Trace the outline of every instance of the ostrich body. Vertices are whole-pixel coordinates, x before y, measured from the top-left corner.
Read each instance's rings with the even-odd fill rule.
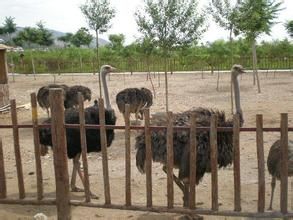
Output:
[[[46,110],[49,118],[50,113],[49,108],[50,108],[49,99],[49,90],[53,88],[59,88],[63,89],[63,97],[65,100],[66,92],[69,87],[67,85],[61,84],[62,85],[54,84],[49,84],[49,85],[41,87],[38,91],[37,94],[37,101],[39,105],[41,108]]]
[[[87,101],[91,101],[91,90],[87,87],[80,85],[74,85],[76,86],[71,86],[67,89],[65,98],[64,103],[64,107],[67,108],[73,107],[77,107],[79,103],[78,100],[78,94],[79,92],[82,94],[83,98],[84,101],[89,100]]]
[[[77,173],[78,173],[84,185],[84,179],[82,173],[80,169],[80,165],[79,158],[80,160],[81,151],[80,130],[75,128],[66,128],[67,152],[68,158],[73,159],[73,168],[71,180],[71,187],[72,191],[82,191],[75,186],[76,178]],[[105,109],[105,121],[106,125],[115,125],[116,121],[115,113],[110,104],[106,81],[106,75],[114,70],[114,68],[108,65],[103,65],[101,68],[101,75],[103,80],[104,88],[105,98],[107,105]],[[100,133],[100,129],[86,129],[87,152],[97,152],[101,151]],[[85,124],[90,124],[99,125],[99,107],[97,102],[95,99],[94,105],[85,109]],[[52,137],[50,128],[42,128],[39,130],[40,136],[40,143],[43,148],[48,146],[52,148]],[[70,124],[79,124],[79,110],[75,108],[70,108],[65,110],[65,123]],[[106,129],[107,145],[108,148],[111,145],[114,138],[114,129]],[[44,123],[50,123],[52,119],[48,118]]]
[[[91,99],[91,90],[87,87],[79,85],[72,86],[68,86],[63,84],[62,85],[54,84],[49,84],[51,85],[44,86],[39,89],[37,95],[37,100],[41,108],[46,109],[49,118],[49,110],[50,106],[49,101],[49,90],[52,88],[59,88],[63,89],[64,106],[67,110],[67,108],[77,107],[78,105],[78,91],[82,94],[84,101],[86,100],[90,101]]]
[[[150,90],[146,88],[140,88],[142,89],[136,88],[126,88],[118,93],[116,96],[116,102],[119,110],[123,115],[125,112],[125,105],[128,104],[130,105],[130,113],[135,113],[135,115],[136,119],[143,119],[143,109],[148,108],[153,104],[153,96]]]
[[[271,196],[270,205],[268,209],[272,211],[273,196],[276,183],[276,179],[280,180],[281,162],[281,141],[277,139],[271,147],[268,155],[267,162],[268,171],[272,177],[271,186]],[[293,174],[293,141],[289,139],[288,144],[288,176],[292,176]]]
[[[184,194],[184,206],[188,205],[188,193],[185,188],[189,183],[189,169],[190,165],[189,158],[189,138],[190,136],[189,131],[182,131],[178,130],[173,132],[173,143],[174,167],[179,169],[178,179],[176,176],[176,183],[182,190]],[[190,110],[180,113],[174,114],[173,123],[174,126],[189,126],[192,113],[196,113],[196,125],[199,127],[206,127],[210,126],[210,119],[213,114],[217,115],[219,127],[233,127],[233,120],[229,119],[227,120],[224,111],[202,108],[194,108]],[[206,172],[210,172],[210,135],[208,131],[198,131],[196,135],[197,143],[197,155],[196,184],[198,184]],[[233,140],[231,132],[218,132],[217,140],[218,142],[218,168],[225,167],[232,164],[233,160]],[[151,137],[152,157],[154,162],[159,162],[166,166],[167,162],[167,147],[166,130],[151,131]],[[136,166],[141,173],[145,173],[145,135],[143,130],[136,138],[136,142],[135,146],[137,150],[136,157]],[[245,71],[239,64],[232,67],[232,76],[235,94],[236,113],[240,115],[240,124],[243,125],[242,111],[240,105],[240,94],[237,76]],[[166,125],[166,117],[158,116],[154,115],[152,119],[152,124],[159,125]],[[185,189],[177,183],[179,182],[184,185]]]

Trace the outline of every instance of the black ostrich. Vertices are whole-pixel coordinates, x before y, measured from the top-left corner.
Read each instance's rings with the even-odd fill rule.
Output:
[[[82,191],[81,189],[77,188],[75,184],[76,178],[76,174],[78,173],[84,185],[84,181],[82,173],[80,169],[80,165],[79,158],[80,160],[81,151],[80,130],[73,128],[67,128],[66,130],[67,150],[68,158],[73,159],[73,168],[71,180],[71,187],[72,191]],[[103,81],[104,90],[106,103],[107,103],[105,110],[105,121],[106,125],[115,125],[116,121],[115,113],[110,104],[106,81],[106,75],[114,70],[114,68],[108,65],[103,65],[101,68],[101,74]],[[87,152],[97,152],[101,151],[100,134],[98,129],[86,129]],[[99,108],[96,99],[94,105],[85,109],[85,123],[90,124],[99,125]],[[43,150],[47,148],[47,146],[52,147],[52,139],[51,132],[50,128],[42,128],[39,130],[40,138],[40,142],[42,149],[42,152],[47,152]],[[79,110],[75,108],[70,108],[65,110],[65,123],[70,124],[79,124]],[[114,138],[114,129],[106,129],[107,145],[108,148],[111,145]],[[49,118],[43,123],[50,123],[51,119]],[[93,198],[95,196],[92,194]]]
[[[91,91],[88,87],[80,85],[73,85],[75,86],[71,86],[67,89],[64,102],[64,106],[65,108],[78,107],[78,94],[79,92],[82,94],[83,98],[84,101],[89,100],[87,101],[91,101],[91,96],[92,92]]]
[[[271,147],[268,155],[267,162],[267,167],[269,172],[272,177],[271,186],[271,197],[270,204],[268,209],[272,211],[272,205],[273,201],[274,191],[276,183],[276,179],[280,180],[281,162],[281,141],[277,139]],[[289,139],[288,144],[288,176],[292,176],[293,174],[293,141]]]
[[[39,105],[41,108],[46,110],[49,118],[50,113],[49,108],[50,110],[49,97],[49,90],[53,88],[59,88],[63,89],[63,97],[65,101],[66,91],[67,91],[69,87],[67,85],[61,84],[62,85],[54,84],[50,84],[45,86],[44,86],[39,89],[37,93],[37,101]]]
[[[130,113],[135,113],[136,121],[139,117],[139,119],[143,119],[143,109],[148,108],[153,104],[153,97],[152,93],[149,89],[145,88],[140,88],[142,89],[136,88],[126,88],[118,93],[116,96],[116,103],[120,112],[124,115],[125,111],[125,104],[129,104],[130,106]]]
[[[189,182],[189,135],[189,131],[174,131],[173,136],[174,167],[179,169],[179,176],[174,179],[176,183],[184,193],[184,206],[187,206],[188,202],[188,192],[187,190]],[[189,126],[191,114],[195,111],[197,118],[196,125],[199,127],[205,127],[210,126],[210,119],[213,114],[217,115],[219,127],[233,127],[233,119],[226,119],[225,113],[222,111],[203,108],[196,108],[178,114],[174,114],[173,126]],[[198,131],[196,136],[197,142],[197,159],[196,180],[196,184],[198,184],[206,172],[210,172],[210,139],[208,131]],[[231,132],[218,132],[217,140],[218,142],[218,168],[225,167],[232,164],[233,158],[233,141]],[[166,134],[166,130],[160,130],[158,131],[152,131],[151,134],[152,158],[154,162],[159,162],[163,164],[164,171],[167,163]],[[240,117],[240,124],[243,125],[243,121],[242,112],[240,104],[240,94],[237,76],[245,72],[244,71],[241,65],[233,65],[231,72],[234,86],[236,111]],[[136,157],[136,166],[141,173],[145,173],[145,135],[143,130],[136,138],[136,142],[135,146],[137,150]],[[166,118],[159,114],[152,117],[152,124],[159,125],[166,125]]]

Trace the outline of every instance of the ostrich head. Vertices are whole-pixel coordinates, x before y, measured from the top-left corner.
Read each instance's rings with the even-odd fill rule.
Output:
[[[245,73],[244,68],[241,66],[243,65],[235,64],[233,65],[231,70],[232,74],[233,77],[237,77],[239,75],[243,73]]]
[[[102,65],[100,71],[101,75],[106,75],[111,72],[113,72],[117,69],[115,68],[110,65]]]
[[[84,92],[83,90],[84,100],[92,101],[91,100],[91,90],[89,88],[85,88]]]
[[[112,108],[110,103],[108,89],[106,79],[106,75],[110,73],[111,72],[115,71],[116,68],[113,67],[109,65],[104,65],[102,66],[101,67],[100,72],[103,86],[104,90],[104,94],[106,105],[106,109],[108,110],[112,110]]]
[[[240,103],[240,92],[239,85],[237,77],[243,73],[245,73],[244,69],[241,65],[237,64],[235,64],[232,66],[231,73],[232,81],[234,88],[234,95],[235,99],[236,113],[239,114],[240,120],[240,125],[242,126],[244,121],[243,116],[243,115]]]

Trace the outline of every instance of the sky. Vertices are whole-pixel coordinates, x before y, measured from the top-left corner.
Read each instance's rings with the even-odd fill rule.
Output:
[[[81,27],[88,27],[85,18],[79,9],[80,5],[85,3],[86,0],[0,0],[0,25],[3,24],[5,17],[11,16],[15,18],[15,23],[20,27],[35,27],[37,22],[42,21],[46,28],[64,32],[69,32],[74,33]],[[140,34],[137,30],[134,14],[143,3],[143,0],[110,0],[111,5],[116,9],[116,15],[112,22],[112,26],[110,30],[99,37],[107,40],[109,34],[124,34],[126,38],[125,44],[128,44],[134,41]],[[263,40],[270,41],[279,39],[290,38],[284,27],[284,21],[293,20],[293,0],[283,0],[282,7],[285,9],[281,11],[277,20],[279,23],[274,25],[272,29],[271,36],[261,36],[258,40]],[[210,18],[208,31],[202,36],[201,42],[211,42],[218,39],[223,39],[227,40],[229,35],[227,31],[218,27]],[[210,1],[206,0],[199,0],[201,6],[205,5]]]

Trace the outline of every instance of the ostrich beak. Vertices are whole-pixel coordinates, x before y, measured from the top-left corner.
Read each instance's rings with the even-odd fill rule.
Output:
[[[111,67],[111,72],[116,72],[118,69],[114,67]]]

